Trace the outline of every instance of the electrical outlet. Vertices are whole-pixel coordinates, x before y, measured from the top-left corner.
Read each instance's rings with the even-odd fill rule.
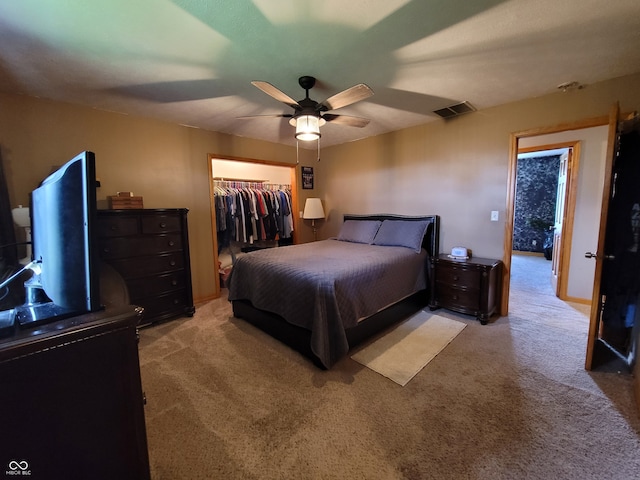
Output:
[[[498,221],[499,217],[499,212],[497,211],[491,211],[491,221]]]
[[[535,246],[537,245],[537,240],[532,240],[532,245]]]

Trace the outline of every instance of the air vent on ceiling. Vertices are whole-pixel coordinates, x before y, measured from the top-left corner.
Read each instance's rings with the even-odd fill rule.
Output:
[[[477,110],[468,102],[464,101],[441,109],[435,110],[433,113],[443,118],[447,119],[451,118],[467,113],[472,112]]]

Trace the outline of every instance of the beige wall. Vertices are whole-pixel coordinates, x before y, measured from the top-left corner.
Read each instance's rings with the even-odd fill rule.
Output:
[[[28,204],[29,193],[51,170],[52,166],[62,164],[83,150],[92,150],[96,155],[96,169],[101,185],[98,191],[98,208],[106,208],[106,197],[118,191],[130,191],[143,196],[145,208],[184,207],[189,209],[189,229],[194,297],[197,302],[214,296],[216,268],[214,269],[208,170],[208,153],[273,161],[296,163],[294,148],[113,113],[21,96],[0,95],[0,151],[7,176],[12,207],[21,204]]]
[[[321,196],[330,219],[319,227],[319,238],[337,234],[342,213],[364,213],[439,214],[442,218],[441,244],[443,252],[457,244],[468,245],[477,256],[502,257],[503,249],[509,139],[510,133],[543,126],[564,123],[607,114],[613,102],[620,101],[623,112],[640,108],[640,74],[584,88],[574,92],[560,93],[481,111],[448,121],[439,120],[420,126],[322,150],[321,162],[314,161],[315,151],[301,151],[301,165],[314,166],[315,190],[298,190],[300,206],[310,196]],[[195,299],[200,302],[214,295],[215,285],[207,155],[212,154],[295,163],[295,148],[154,121],[27,97],[0,94],[0,150],[8,178],[12,206],[28,202],[28,194],[49,172],[52,165],[60,165],[83,149],[96,152],[97,174],[101,181],[98,198],[104,208],[106,196],[124,190],[142,195],[147,208],[189,207],[189,229]],[[301,228],[299,241],[308,241],[311,237],[310,229]],[[490,222],[490,210],[500,211],[500,222]]]
[[[585,87],[581,90],[559,93],[475,112],[447,121],[440,120],[416,127],[330,148],[324,149],[321,162],[316,167],[319,186],[330,217],[319,231],[319,236],[328,237],[337,233],[343,213],[441,214],[441,251],[446,252],[454,245],[463,245],[472,249],[475,256],[503,258],[510,134],[548,126],[560,125],[600,116],[607,117],[614,102],[619,101],[623,112],[640,109],[640,74]],[[499,210],[499,222],[490,222],[491,210]],[[602,191],[594,191],[594,196],[600,196]]]
[[[212,161],[212,174],[214,178],[254,180],[266,181],[272,184],[280,184],[287,185],[291,184],[291,167],[285,167],[260,163],[256,163],[213,158]]]

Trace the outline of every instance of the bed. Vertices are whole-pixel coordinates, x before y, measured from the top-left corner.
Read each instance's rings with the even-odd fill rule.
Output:
[[[437,255],[439,247],[439,216],[359,215],[345,215],[339,235],[335,238],[309,243],[256,251],[244,255],[234,264],[229,280],[229,299],[232,303],[234,316],[245,320],[305,355],[321,368],[329,369],[353,347],[372,335],[417,311],[428,303],[430,256]]]

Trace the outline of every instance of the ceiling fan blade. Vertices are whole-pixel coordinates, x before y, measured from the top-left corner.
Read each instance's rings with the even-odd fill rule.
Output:
[[[345,125],[362,128],[369,124],[370,120],[366,118],[352,116],[331,114],[325,114],[321,116],[325,120],[334,124]]]
[[[235,118],[240,119],[244,119],[263,118],[290,118],[294,116],[291,114],[266,114],[264,115],[258,115],[240,116]]]
[[[271,84],[267,82],[261,81],[252,81],[251,83],[258,88],[273,98],[294,108],[300,108],[298,102],[294,100],[276,87]]]
[[[358,84],[345,90],[330,97],[323,102],[322,105],[326,106],[328,110],[333,110],[344,107],[370,97],[374,94],[373,90],[365,84]]]

